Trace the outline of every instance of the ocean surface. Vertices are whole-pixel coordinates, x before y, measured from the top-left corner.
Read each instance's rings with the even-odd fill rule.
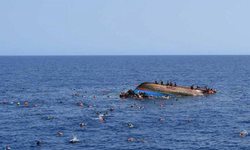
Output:
[[[250,133],[250,56],[42,56],[24,56],[20,57],[8,56],[1,56],[0,61],[0,150],[8,146],[13,150],[17,149],[22,150],[64,150],[68,149],[81,150],[121,150],[135,149],[150,150],[188,150],[201,149],[205,150],[240,149],[250,149],[250,135],[238,136],[242,131]],[[218,89],[216,94],[203,97],[184,97],[166,100],[156,99],[145,99],[140,101],[135,99],[119,99],[119,93],[135,88],[137,84],[144,82],[154,82],[155,80],[167,82],[167,80],[175,82],[179,85],[189,87],[193,84]],[[69,143],[74,136],[80,141],[74,143]],[[36,145],[37,140],[41,142],[41,146]],[[58,136],[58,131],[63,132],[62,136]],[[126,126],[132,122],[133,127]],[[127,141],[132,137],[135,141]],[[81,127],[79,123],[87,124]],[[76,105],[81,102],[83,106]],[[103,117],[106,121],[100,121]],[[28,105],[24,105],[27,100]],[[159,121],[160,117],[164,121]]]

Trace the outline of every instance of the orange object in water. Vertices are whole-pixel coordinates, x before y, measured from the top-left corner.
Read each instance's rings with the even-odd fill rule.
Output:
[[[160,105],[160,107],[163,107],[163,105]]]
[[[82,127],[83,125],[84,127],[84,123],[83,123],[78,124]]]
[[[82,102],[81,104],[80,102],[79,106],[83,106]]]
[[[106,90],[107,94],[109,91],[110,90]]]
[[[25,105],[28,105],[28,102],[26,100]]]
[[[134,141],[134,139],[133,138],[129,138],[128,141]]]
[[[3,100],[3,104],[6,104],[8,102],[4,101]]]
[[[37,104],[34,104],[34,107],[37,107]]]
[[[96,95],[94,95],[93,98],[96,98]]]
[[[105,121],[105,119],[103,118],[101,118],[100,121]]]
[[[111,108],[110,107],[110,111],[113,111],[115,109]]]
[[[159,121],[163,121],[162,117],[161,119],[160,117]]]

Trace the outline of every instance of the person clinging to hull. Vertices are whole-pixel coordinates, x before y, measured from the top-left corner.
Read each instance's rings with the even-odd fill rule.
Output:
[[[159,81],[155,80],[155,84],[158,84],[158,82]]]

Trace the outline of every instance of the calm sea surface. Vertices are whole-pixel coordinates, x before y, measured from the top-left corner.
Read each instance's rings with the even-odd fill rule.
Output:
[[[250,136],[238,136],[244,130],[250,132],[250,56],[100,56],[26,57],[14,57],[0,57],[0,149],[4,149],[7,145],[14,149],[26,150],[35,149],[53,150],[73,149],[100,150],[139,149],[146,150],[171,149],[176,150],[211,149],[250,149]],[[120,100],[119,93],[136,88],[136,83],[149,82],[154,82],[154,79],[177,82],[177,85],[188,86],[196,84],[217,89],[217,94],[204,97],[189,97],[165,100],[157,99],[149,99],[141,101],[130,99]],[[103,117],[107,121],[100,121],[97,111],[104,113],[108,110],[109,114]],[[80,141],[76,143],[68,142],[75,136]],[[133,123],[133,127],[126,126],[127,123]],[[87,123],[82,128],[78,123]],[[36,146],[37,141],[41,141],[41,146]],[[24,105],[25,101],[29,103],[29,108]],[[62,136],[57,135],[58,131],[63,132]],[[134,141],[126,141],[130,138],[134,138]],[[78,106],[77,103],[83,103],[83,106]],[[80,96],[72,96],[72,94],[80,94]],[[148,142],[140,142],[143,138]],[[112,107],[115,111],[109,111]],[[46,117],[53,117],[51,120]],[[22,105],[17,105],[18,101]],[[163,121],[158,120],[163,117]],[[139,109],[140,105],[144,108]],[[131,107],[135,103],[133,109]]]

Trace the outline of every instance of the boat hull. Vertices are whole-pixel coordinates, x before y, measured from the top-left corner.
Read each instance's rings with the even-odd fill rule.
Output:
[[[195,96],[200,96],[204,95],[204,91],[203,90],[195,89],[191,89],[186,87],[176,86],[169,86],[158,84],[146,82],[141,84],[134,90],[135,93],[140,92],[144,92],[148,95],[161,96]]]

